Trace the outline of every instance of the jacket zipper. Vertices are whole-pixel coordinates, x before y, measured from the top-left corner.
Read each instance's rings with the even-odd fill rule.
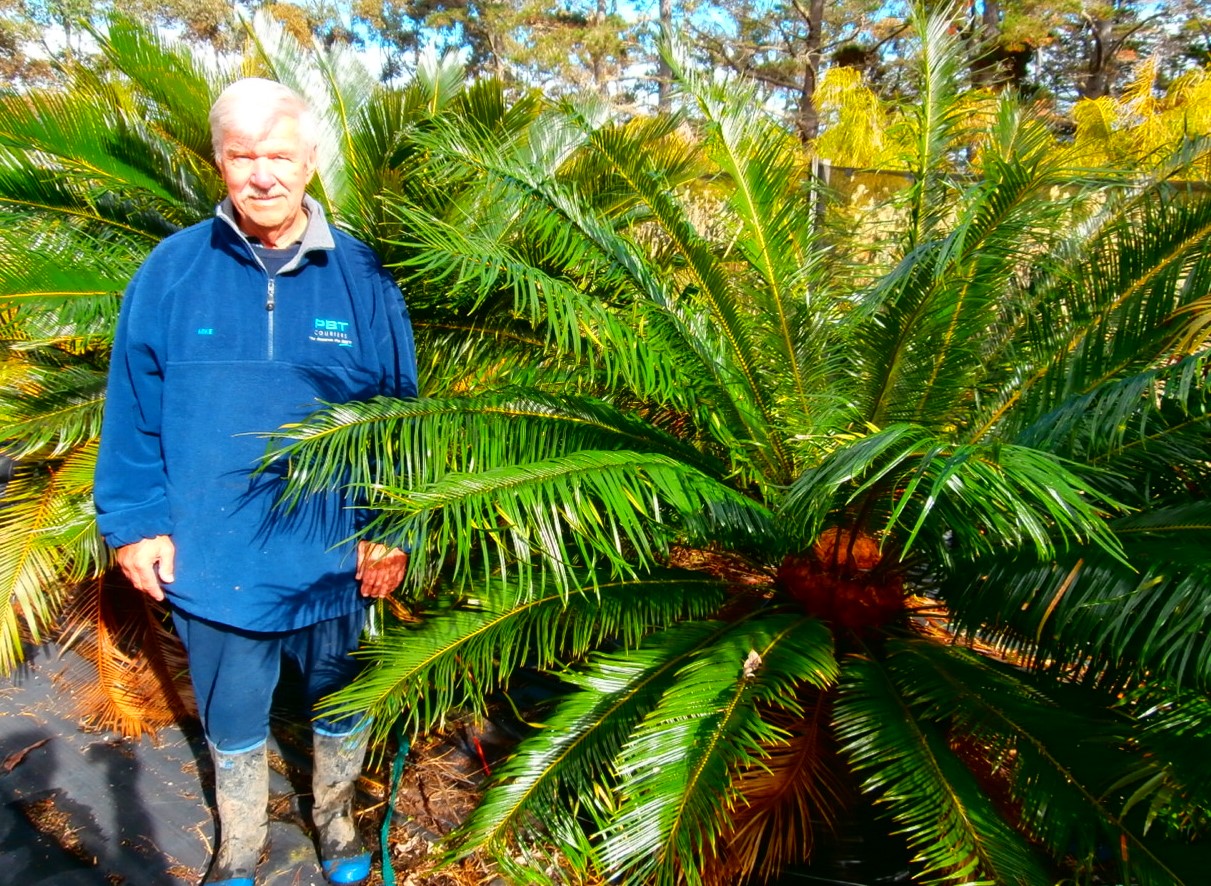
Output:
[[[267,299],[265,307],[267,312],[267,331],[268,335],[267,348],[267,359],[272,361],[274,358],[274,321],[275,299],[275,277],[268,277]]]

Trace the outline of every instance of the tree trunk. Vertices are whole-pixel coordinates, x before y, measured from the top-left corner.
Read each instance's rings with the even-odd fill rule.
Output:
[[[602,38],[600,32],[606,20],[607,12],[607,0],[597,0],[595,12],[593,17],[594,41],[595,47],[590,51],[591,69],[595,90],[604,97],[607,93],[607,76],[605,60],[598,41]]]
[[[658,109],[663,112],[669,111],[672,74],[671,69],[662,54],[658,57],[657,74],[658,98]],[[672,0],[659,0],[659,19],[663,34],[669,37],[673,32]]]
[[[824,0],[810,0],[807,6],[806,13],[807,38],[805,47],[806,53],[797,118],[797,126],[800,137],[804,142],[812,141],[818,134],[819,126],[819,115],[814,99],[822,60],[823,22],[825,7]]]
[[[1110,20],[1090,18],[1088,22],[1091,34],[1091,41],[1087,71],[1080,89],[1081,97],[1095,99],[1109,94],[1113,73],[1115,49],[1113,34],[1113,24]]]
[[[971,76],[973,85],[977,88],[990,88],[994,86],[999,77],[998,65],[1001,36],[1001,18],[998,0],[985,0],[977,17],[974,1],[971,10],[971,37],[969,44],[972,48]]]

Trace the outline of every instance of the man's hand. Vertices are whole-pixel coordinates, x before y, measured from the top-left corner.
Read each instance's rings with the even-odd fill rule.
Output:
[[[360,541],[358,547],[357,568],[355,577],[361,581],[360,594],[365,597],[380,598],[387,597],[400,586],[406,573],[408,554],[397,548],[390,548],[378,543]]]
[[[116,557],[119,566],[134,587],[157,601],[162,601],[165,595],[161,583],[168,584],[174,582],[175,545],[169,536],[161,535],[117,548]]]

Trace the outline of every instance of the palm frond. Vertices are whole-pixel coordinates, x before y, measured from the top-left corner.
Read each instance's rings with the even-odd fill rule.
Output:
[[[61,646],[72,649],[90,666],[82,672],[78,669],[69,670],[65,676],[83,721],[95,728],[116,731],[136,739],[147,733],[154,737],[159,729],[197,716],[187,669],[185,651],[170,628],[166,608],[112,577],[96,577],[78,590],[64,618]]]
[[[270,456],[292,460],[286,505],[307,491],[322,488],[338,470],[355,489],[364,489],[378,516],[368,530],[412,547],[414,581],[444,564],[466,575],[482,552],[482,568],[498,569],[497,551],[525,570],[537,557],[554,576],[567,575],[576,563],[598,562],[624,574],[658,563],[674,532],[698,538],[709,532],[738,541],[777,537],[772,521],[760,504],[735,492],[723,480],[721,466],[673,437],[598,400],[505,392],[472,400],[374,401],[337,406],[284,434],[294,440]],[[402,464],[404,473],[394,481],[383,470]]]
[[[1156,187],[1124,196],[1111,196],[1106,207],[1085,223],[1076,225],[1069,239],[1059,247],[1051,270],[1039,276],[1032,285],[1032,307],[1019,315],[1024,326],[1012,339],[1017,369],[994,396],[986,397],[974,426],[977,436],[1002,426],[1010,434],[1062,406],[1066,400],[1085,395],[1104,384],[1132,378],[1164,366],[1176,352],[1180,325],[1170,320],[1197,299],[1211,283],[1207,244],[1211,241],[1211,200],[1205,197],[1177,199]]]
[[[1145,809],[1142,831],[1163,830],[1176,837],[1188,832],[1195,840],[1203,824],[1202,817],[1211,805],[1211,725],[1211,701],[1205,693],[1174,690],[1170,687],[1145,686],[1128,693],[1123,706],[1133,713],[1141,727],[1132,735],[1139,752],[1137,766],[1111,788],[1117,792],[1127,789],[1132,791],[1121,812],[1127,816],[1137,804]]]
[[[67,587],[60,575],[62,563],[54,547],[45,542],[45,531],[58,522],[56,503],[60,501],[60,491],[55,477],[25,466],[18,461],[12,479],[7,485],[4,504],[0,509],[0,673],[9,673],[23,660],[25,635],[37,644],[46,640],[64,604]]]
[[[950,749],[946,731],[912,711],[910,701],[888,667],[871,658],[852,658],[843,662],[840,693],[835,705],[836,735],[865,789],[886,807],[914,850],[926,883],[1039,884],[1051,880],[1026,841],[1005,822],[980,784]]]
[[[882,521],[870,529],[896,538],[900,555],[908,551],[919,536],[928,541],[929,553],[947,563],[955,546],[967,556],[1030,544],[1038,558],[1051,558],[1061,540],[1092,543],[1114,554],[1119,543],[1106,527],[1104,508],[1112,506],[1068,464],[1044,451],[1024,447],[955,445],[913,425],[894,425],[838,447],[829,459],[803,474],[790,488],[783,507],[804,539],[811,539],[830,516],[861,500],[867,519]]]
[[[636,728],[615,765],[623,801],[603,830],[602,861],[606,870],[621,873],[628,882],[673,883],[696,880],[725,825],[734,789],[727,786],[741,762],[763,754],[763,747],[785,740],[786,736],[759,717],[759,703],[800,711],[797,692],[804,684],[821,688],[831,685],[837,674],[830,633],[822,624],[801,616],[765,615],[732,624],[679,670],[676,681]]]
[[[975,559],[963,574],[948,575],[938,586],[960,631],[993,641],[1039,668],[1052,664],[1084,678],[1121,686],[1152,677],[1204,689],[1211,680],[1211,597],[1207,594],[1211,575],[1204,557],[1211,529],[1211,506],[1200,500],[1123,518],[1110,525],[1122,542],[1123,560],[1095,550],[1067,551],[1048,563],[1010,552]]]
[[[714,882],[721,885],[745,881],[771,882],[782,870],[812,858],[819,833],[832,834],[850,801],[850,788],[841,775],[835,740],[830,729],[832,693],[809,694],[802,712],[762,711],[762,718],[787,737],[765,748],[765,755],[748,763],[737,776],[734,783],[738,799],[722,838],[721,864]]]
[[[1044,258],[1054,250],[1076,198],[1056,199],[1052,194],[1063,182],[1063,166],[1031,157],[1008,157],[983,179],[953,193],[947,229],[936,226],[933,239],[922,242],[867,291],[850,323],[862,373],[868,380],[860,412],[874,425],[906,420],[934,427],[953,424],[971,407],[971,391],[995,385],[1007,370],[1001,363],[1018,315],[1030,308],[1022,286],[1040,272]]]
[[[1112,695],[1086,697],[1070,686],[1056,686],[1051,699],[1013,673],[963,649],[924,641],[905,641],[891,647],[886,667],[903,700],[915,710],[916,714],[951,730],[952,743],[958,735],[983,749],[976,757],[977,765],[990,765],[994,776],[1005,779],[1019,812],[1002,811],[1055,855],[1070,854],[1085,871],[1107,865],[1142,883],[1194,883],[1183,870],[1182,847],[1143,837],[1142,830],[1126,815],[1122,795],[1110,787],[1133,763],[1127,747],[1125,723],[1111,713]],[[999,873],[995,882],[1042,882],[1037,879],[1013,880]],[[1115,847],[1108,859],[1103,850]]]
[[[376,728],[385,735],[399,716],[410,730],[430,729],[441,723],[451,710],[464,705],[479,711],[492,691],[507,686],[516,670],[527,665],[549,668],[557,662],[578,659],[609,637],[633,646],[650,630],[686,618],[699,618],[719,603],[723,590],[717,581],[692,572],[663,571],[626,582],[604,582],[582,574],[581,585],[570,593],[560,587],[498,582],[489,593],[469,596],[459,604],[434,613],[418,626],[393,629],[358,653],[371,664],[351,688],[333,696],[329,707],[335,712],[369,712],[376,717]]]
[[[640,305],[645,315],[661,314],[665,336],[677,339],[677,353],[694,361],[677,374],[679,379],[708,379],[712,384],[709,410],[727,413],[734,440],[762,440],[776,448],[759,418],[761,402],[739,396],[742,390],[753,391],[756,349],[750,344],[735,292],[729,292],[720,265],[668,190],[670,183],[637,141],[634,127],[605,126],[577,117],[572,122],[582,127],[587,149],[602,159],[598,167],[628,186],[674,244],[685,281],[677,285],[695,294],[691,301],[677,302],[657,263],[615,229],[614,223],[588,210],[577,191],[552,178],[548,169],[519,160],[509,149],[482,143],[463,132],[434,146],[509,188],[487,204],[495,221],[486,228],[488,238],[479,240],[471,251],[453,245],[467,219],[449,220],[433,241],[440,249],[428,259],[437,263],[417,267],[427,277],[454,272],[454,280],[477,279],[491,291],[498,276],[519,294],[517,308],[557,332],[562,347],[572,347],[581,335],[597,339],[608,333],[609,359],[627,368],[627,378],[646,379],[645,363],[668,364],[667,359],[585,300],[574,298],[576,288],[554,282],[546,267],[575,268],[575,278],[591,281],[593,295]],[[521,229],[535,241],[522,257],[501,245],[500,220],[524,212],[529,220]],[[697,303],[707,304],[707,316],[698,319]],[[631,357],[632,343],[640,345],[639,358]],[[456,256],[470,254],[468,265]],[[739,347],[740,363],[731,363]],[[672,396],[670,385],[660,395]]]
[[[766,477],[783,478],[792,474],[789,455],[780,436],[773,433],[775,410],[771,401],[772,394],[761,382],[759,372],[762,366],[744,301],[711,244],[689,217],[685,207],[671,195],[663,178],[647,167],[642,155],[629,150],[618,129],[605,129],[590,133],[591,148],[606,158],[643,201],[679,259],[685,304],[702,306],[710,325],[698,325],[694,339],[704,343],[717,339],[723,360],[700,359],[695,368],[718,378],[718,385],[729,401],[729,412],[738,422],[733,431],[740,439],[750,441],[748,457],[763,465]],[[626,242],[618,240],[608,246],[634,277],[636,286],[645,298],[662,307],[672,306],[670,287],[651,277],[652,270],[615,251]]]
[[[912,18],[916,47],[917,100],[911,107],[913,122],[911,150],[902,160],[915,179],[904,195],[909,214],[903,253],[908,254],[919,245],[933,239],[935,229],[944,222],[949,173],[954,168],[949,156],[954,146],[954,137],[963,122],[963,107],[956,101],[962,58],[962,45],[953,22],[954,6],[943,2],[931,10],[917,5]]]
[[[766,508],[688,465],[663,454],[622,450],[585,450],[485,471],[449,473],[427,486],[404,491],[380,489],[376,520],[384,528],[396,526],[396,541],[411,540],[418,571],[427,569],[426,552],[435,551],[457,575],[471,575],[481,554],[485,581],[491,581],[492,563],[507,571],[509,562],[525,578],[536,564],[556,582],[569,581],[576,565],[589,565],[612,575],[630,575],[664,561],[670,541],[677,537],[701,543],[708,538],[726,539],[730,544],[769,544],[765,537],[777,538],[776,525]]]
[[[811,191],[803,186],[805,159],[794,137],[768,117],[751,111],[757,100],[752,87],[702,76],[685,63],[673,65],[680,91],[696,104],[704,131],[704,153],[713,161],[728,184],[729,226],[735,225],[735,251],[753,280],[737,273],[753,327],[762,331],[761,347],[740,356],[741,361],[760,361],[765,385],[786,394],[779,396],[789,429],[818,424],[819,395],[816,390],[825,368],[836,368],[824,344],[829,320],[837,320],[835,305],[815,246],[816,227],[808,221],[815,216]]]
[[[249,36],[268,75],[292,88],[307,100],[319,122],[319,163],[316,178],[312,185],[316,197],[334,217],[338,209],[348,201],[350,186],[349,166],[354,159],[354,135],[361,106],[375,101],[374,95],[378,87],[376,80],[352,48],[339,43],[329,47],[303,46],[284,26],[262,11],[255,15],[249,25]]]
[[[555,822],[569,814],[576,816],[584,805],[599,819],[608,814],[599,798],[601,774],[608,771],[636,724],[655,707],[690,657],[719,634],[719,624],[699,621],[677,624],[650,637],[643,646],[616,654],[596,653],[582,667],[563,672],[563,680],[574,690],[561,697],[535,734],[524,739],[514,756],[499,769],[482,802],[461,827],[454,841],[458,852],[465,853],[479,847],[504,846],[510,836],[562,830]]]
[[[276,445],[266,459],[290,459],[292,493],[325,489],[324,479],[339,465],[347,466],[351,482],[365,485],[386,483],[392,475],[387,466],[406,465],[401,475],[417,484],[432,482],[451,470],[493,468],[581,449],[639,449],[671,455],[718,479],[725,474],[725,465],[692,447],[683,440],[604,401],[588,396],[558,395],[530,389],[507,388],[470,397],[430,398],[402,401],[383,398],[330,406],[272,436]],[[431,453],[424,462],[408,453]],[[500,433],[507,423],[510,433]]]
[[[5,380],[6,394],[0,396],[0,422],[5,432],[5,449],[11,457],[25,458],[38,454],[54,458],[99,437],[106,376],[96,368],[78,365],[40,367],[30,363],[15,371],[0,370]]]

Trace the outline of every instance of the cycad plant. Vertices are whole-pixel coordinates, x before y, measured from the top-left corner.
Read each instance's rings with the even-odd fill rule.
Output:
[[[381,731],[398,718],[420,731],[543,674],[557,687],[454,840],[454,852],[494,849],[516,883],[548,876],[525,847],[557,845],[563,878],[630,883],[731,883],[766,878],[810,853],[821,832],[858,802],[874,801],[908,843],[923,883],[1194,882],[1205,872],[1211,726],[1208,716],[1207,352],[1176,349],[1174,316],[1211,286],[1211,202],[1153,179],[1074,172],[1039,124],[1006,96],[982,150],[979,176],[962,175],[958,47],[943,16],[921,20],[910,185],[891,209],[882,242],[858,242],[825,223],[801,145],[761,112],[754,92],[680,67],[683,114],[617,123],[590,102],[555,106],[510,137],[456,120],[422,134],[424,180],[456,182],[439,201],[389,197],[410,298],[432,307],[430,347],[442,347],[418,401],[336,405],[277,435],[275,458],[289,460],[293,495],[350,481],[373,501],[375,536],[411,546],[410,582],[423,620],[389,628],[368,648],[368,672],[336,705],[374,710]]]
[[[201,68],[183,55],[169,56],[131,29],[116,26],[107,44],[114,67],[125,76],[103,76],[82,68],[70,69],[68,85],[6,95],[0,102],[0,208],[4,232],[0,237],[0,375],[0,448],[15,458],[16,469],[0,519],[0,671],[9,672],[22,657],[24,637],[40,642],[59,625],[65,606],[85,620],[106,624],[98,575],[107,558],[92,521],[91,478],[104,395],[106,365],[121,291],[142,258],[162,237],[208,212],[219,193],[205,130],[208,87]],[[105,717],[139,723],[140,694],[130,685],[138,666],[120,654],[121,640],[103,631],[97,641],[109,652],[103,672],[116,677]]]

